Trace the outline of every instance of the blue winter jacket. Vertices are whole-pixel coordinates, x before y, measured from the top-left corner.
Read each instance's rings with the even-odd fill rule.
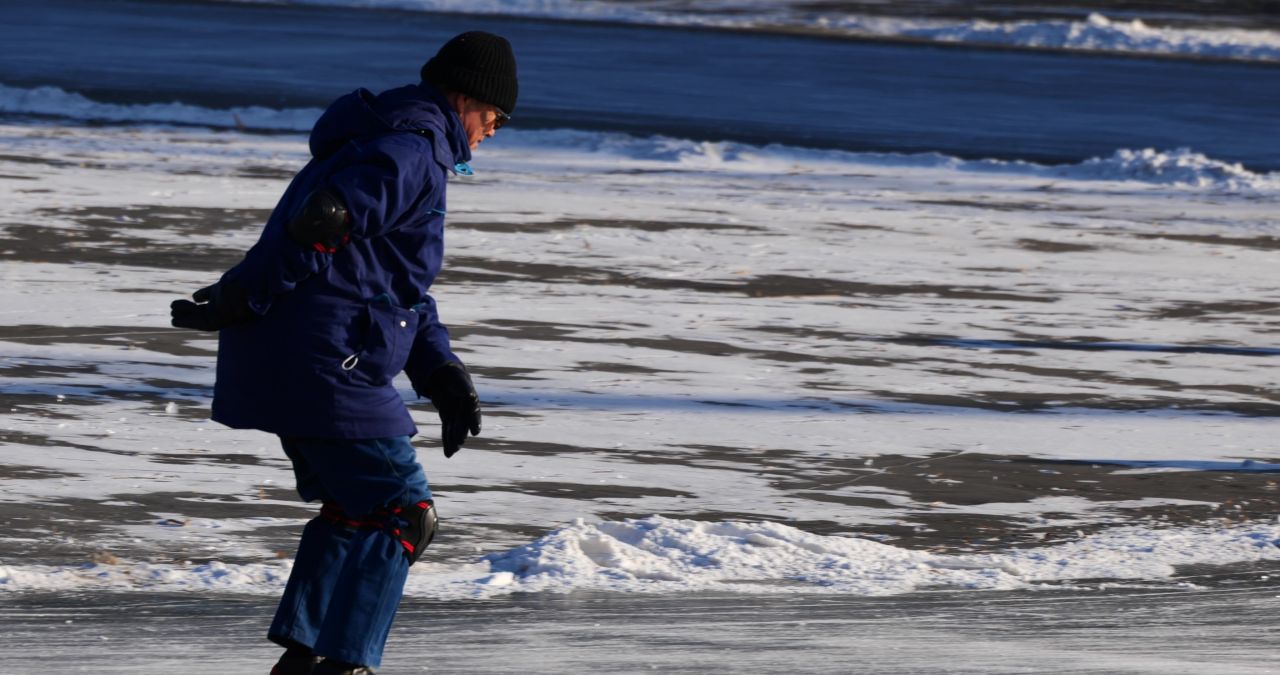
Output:
[[[259,239],[240,263],[224,274],[223,281],[239,283],[247,292],[255,320],[221,329],[212,419],[231,427],[258,429],[287,437],[330,438],[375,438],[412,435],[417,431],[391,379],[404,370],[420,395],[429,374],[447,360],[457,360],[428,290],[442,265],[446,183],[450,172],[469,172],[470,150],[460,120],[445,99],[431,86],[419,83],[375,95],[363,89],[337,99],[318,120],[310,136],[311,161],[297,174],[274,210]],[[351,217],[350,242],[331,253],[297,244],[284,229],[313,190],[324,187],[341,196]]]

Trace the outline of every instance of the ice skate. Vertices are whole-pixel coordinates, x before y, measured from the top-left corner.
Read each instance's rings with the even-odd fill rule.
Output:
[[[276,662],[269,675],[310,675],[317,664],[321,662],[324,658],[311,654],[292,654],[287,652]]]
[[[312,675],[376,675],[374,670],[370,667],[351,664],[330,659],[321,662],[311,671]]]

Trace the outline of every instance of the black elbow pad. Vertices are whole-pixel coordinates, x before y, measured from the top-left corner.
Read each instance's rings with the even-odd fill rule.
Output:
[[[332,253],[349,241],[350,223],[350,216],[340,196],[324,187],[310,193],[297,213],[286,225],[287,233],[293,241],[303,246],[312,247],[321,252]]]

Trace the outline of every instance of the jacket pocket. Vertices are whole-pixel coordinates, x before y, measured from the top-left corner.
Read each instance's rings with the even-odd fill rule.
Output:
[[[365,306],[364,332],[358,342],[358,349],[341,360],[339,367],[352,381],[375,386],[388,385],[405,366],[412,348],[418,325],[419,314],[412,310],[398,307],[376,298]]]

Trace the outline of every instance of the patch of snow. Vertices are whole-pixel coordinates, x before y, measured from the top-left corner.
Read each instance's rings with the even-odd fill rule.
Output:
[[[1109,19],[1100,13],[1091,13],[1083,20],[1051,20],[996,22],[981,20],[949,22],[902,20],[898,19],[880,20],[856,17],[828,22],[828,26],[857,34],[910,37],[944,42],[1003,45],[1040,48],[1223,58],[1264,61],[1280,61],[1280,34],[1274,31],[1220,28],[1211,29],[1151,26],[1139,19],[1127,21]]]
[[[406,593],[413,596],[442,598],[487,597],[522,592],[566,593],[579,590],[664,593],[702,591],[766,593],[794,592],[883,596],[930,589],[1009,590],[1090,580],[1166,580],[1176,575],[1176,567],[1280,560],[1280,525],[1266,524],[1158,529],[1117,527],[1067,543],[981,555],[946,555],[906,549],[861,538],[815,535],[778,522],[710,522],[653,516],[622,521],[578,522],[556,530],[524,546],[456,566],[427,562],[411,570]],[[74,566],[0,566],[0,591],[105,590],[136,592],[202,590],[271,594],[280,592],[290,569],[290,562],[231,564],[214,561],[201,564],[159,564],[128,562]]]

